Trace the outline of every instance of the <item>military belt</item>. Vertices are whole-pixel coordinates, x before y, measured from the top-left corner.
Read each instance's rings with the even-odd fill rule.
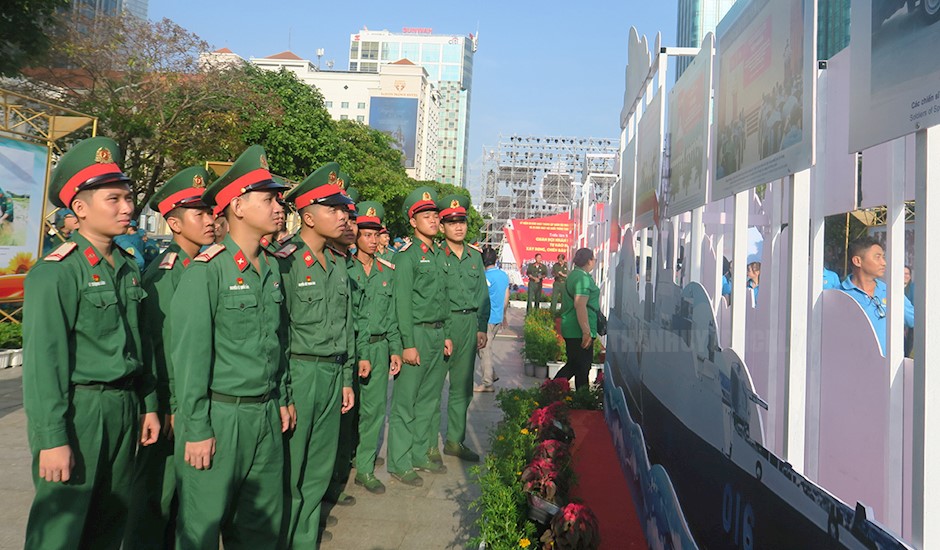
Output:
[[[468,309],[464,309],[452,310],[452,313],[467,314],[474,313],[478,311],[478,308],[472,308]]]
[[[422,326],[422,327],[438,329],[443,328],[444,324],[444,321],[438,321],[434,322],[430,322],[416,323],[416,326]]]
[[[292,353],[291,355],[291,359],[329,363],[344,364],[348,361],[348,357],[347,353],[329,356],[321,356],[304,354]]]
[[[369,339],[369,343],[372,344],[377,343],[384,340],[386,337],[387,333],[381,333],[383,334],[376,335],[372,335]]]
[[[78,389],[100,391],[108,390],[123,391],[130,391],[135,389],[136,385],[136,377],[125,377],[123,378],[109,382],[104,382],[98,381],[81,384],[74,384],[74,387]]]
[[[255,404],[266,403],[269,399],[269,394],[267,393],[257,396],[235,396],[212,391],[210,391],[210,400],[222,403],[241,404]]]

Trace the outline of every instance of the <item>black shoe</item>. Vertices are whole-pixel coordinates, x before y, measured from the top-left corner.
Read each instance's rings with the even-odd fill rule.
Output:
[[[338,519],[332,515],[328,515],[325,520],[320,522],[321,531],[327,527],[332,527],[338,524]]]

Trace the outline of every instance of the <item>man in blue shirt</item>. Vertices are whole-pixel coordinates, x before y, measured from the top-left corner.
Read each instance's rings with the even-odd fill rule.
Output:
[[[886,355],[887,323],[887,291],[885,283],[880,279],[884,274],[886,267],[885,252],[880,243],[871,237],[862,237],[849,244],[848,254],[851,261],[852,273],[841,283],[841,289],[855,299],[869,318],[877,336],[882,354]],[[902,294],[904,301],[904,326],[914,327],[914,311],[912,303]]]
[[[509,275],[496,267],[497,254],[494,248],[488,247],[483,250],[483,262],[486,270],[485,274],[489,291],[490,307],[490,316],[488,320],[487,341],[493,343],[500,327],[504,322],[504,315],[509,299]],[[498,378],[494,374],[492,354],[493,345],[491,344],[479,350],[482,384],[474,386],[474,392],[494,392],[493,384]]]

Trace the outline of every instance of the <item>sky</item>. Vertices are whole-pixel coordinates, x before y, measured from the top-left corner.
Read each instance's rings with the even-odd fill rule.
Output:
[[[288,0],[249,2],[242,0],[149,0],[149,17],[153,20],[168,18],[206,40],[214,49],[227,47],[244,58],[268,56],[289,49],[303,58],[315,61],[317,48],[325,49],[322,66],[334,59],[334,69],[348,70],[349,36],[364,28],[400,32],[403,27],[432,27],[434,34],[479,35],[479,48],[475,55],[470,112],[469,169],[467,188],[478,189],[483,147],[496,145],[502,135],[548,135],[618,139],[620,134],[619,114],[622,109],[628,33],[633,25],[652,42],[657,31],[662,33],[664,46],[675,45],[677,0],[604,2],[595,0],[574,2],[514,0],[376,2],[369,0],[331,2]]]

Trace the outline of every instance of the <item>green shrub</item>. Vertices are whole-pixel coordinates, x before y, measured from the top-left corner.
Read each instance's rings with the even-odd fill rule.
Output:
[[[524,355],[529,362],[536,365],[545,365],[550,361],[557,361],[562,355],[563,347],[555,330],[554,317],[548,310],[539,310],[533,312],[525,318],[524,327]]]
[[[22,348],[22,327],[20,323],[8,322],[2,322],[0,325],[0,349],[17,349]]]

